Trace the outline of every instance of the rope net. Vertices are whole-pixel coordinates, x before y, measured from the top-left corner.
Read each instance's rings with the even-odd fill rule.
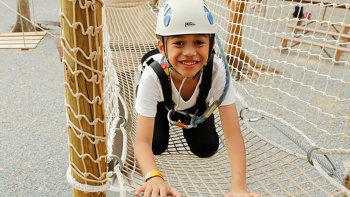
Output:
[[[349,23],[350,17],[349,10],[350,4],[349,0],[292,1],[286,0],[257,2],[208,0],[207,3],[213,12],[217,25],[219,40],[225,47],[237,96],[237,107],[249,109],[241,111],[241,129],[245,139],[247,151],[247,181],[249,189],[266,196],[350,196],[350,192],[343,185],[344,171],[342,164],[350,154],[350,74]],[[109,4],[104,7],[105,27],[105,67],[106,127],[109,133],[109,149],[110,157],[117,154],[119,159],[109,167],[114,168],[116,179],[120,186],[122,196],[128,193],[133,194],[135,188],[143,184],[143,178],[133,153],[136,113],[134,109],[134,94],[137,81],[137,67],[143,54],[156,47],[155,29],[156,11],[148,2]],[[179,190],[185,196],[221,196],[229,190],[230,176],[228,159],[218,113],[215,111],[215,122],[221,141],[219,151],[213,157],[204,159],[195,157],[189,150],[180,128],[172,127],[169,146],[165,154],[156,157],[157,166],[163,172],[168,183]],[[155,8],[160,7],[163,2],[161,0]]]

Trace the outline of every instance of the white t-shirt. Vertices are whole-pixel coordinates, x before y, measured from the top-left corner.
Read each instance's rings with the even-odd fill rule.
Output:
[[[156,73],[154,71],[150,66],[146,66],[139,81],[139,85],[136,99],[135,106],[137,113],[143,116],[150,117],[155,117],[157,110],[157,106],[158,102],[164,101],[163,93],[162,91],[161,84]],[[226,80],[226,76],[225,67],[221,59],[214,55],[212,78],[212,83],[211,88],[206,99],[207,102],[219,100],[220,96],[222,95]],[[175,110],[182,110],[187,109],[194,106],[196,102],[199,92],[199,86],[202,80],[202,73],[200,76],[199,82],[192,96],[189,100],[185,101],[182,99],[172,80],[171,81],[172,95],[172,99],[175,104]],[[221,106],[232,104],[235,102],[235,97],[234,93],[233,84],[230,79],[230,84],[226,95],[224,99],[221,104]],[[156,61],[161,62],[162,56],[161,54],[157,54],[149,58],[152,58]],[[139,65],[139,71],[142,67],[142,65]]]

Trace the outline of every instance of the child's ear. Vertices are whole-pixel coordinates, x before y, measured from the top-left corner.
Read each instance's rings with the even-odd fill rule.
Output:
[[[164,56],[165,56],[165,53],[164,48],[165,50],[163,42],[159,39],[158,38],[157,44],[159,52]]]

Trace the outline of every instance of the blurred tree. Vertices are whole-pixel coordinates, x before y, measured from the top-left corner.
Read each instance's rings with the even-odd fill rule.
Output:
[[[17,16],[16,24],[13,26],[12,31],[13,32],[30,32],[35,31],[35,26],[30,22],[31,18],[30,13],[29,0],[17,0],[17,12],[19,13]],[[23,18],[24,17],[26,18]],[[29,20],[26,20],[27,19]]]

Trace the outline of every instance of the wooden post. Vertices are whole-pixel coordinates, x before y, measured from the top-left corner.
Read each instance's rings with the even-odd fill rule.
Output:
[[[241,72],[243,64],[235,57],[238,57],[244,61],[244,63],[247,56],[246,56],[243,50],[241,50],[242,42],[242,25],[243,15],[245,8],[246,4],[245,0],[238,2],[239,1],[226,0],[227,8],[231,11],[229,17],[229,22],[227,30],[229,35],[228,42],[228,46],[226,50],[228,64],[232,65],[238,69],[239,72],[240,70]],[[236,79],[240,79],[240,75],[238,72]]]
[[[103,2],[96,0],[96,5],[87,6],[94,1],[84,0],[75,1],[67,0],[61,0],[61,21],[62,33],[61,38],[63,50],[63,57],[62,61],[64,65],[65,79],[66,103],[66,107],[68,123],[69,148],[69,158],[72,177],[79,183],[90,186],[99,186],[106,184],[107,162],[106,139],[103,94],[103,63],[102,30],[96,27],[101,27],[102,23],[102,10]],[[102,197],[106,196],[106,192],[87,192],[78,190],[74,188],[72,193],[77,197]]]
[[[250,59],[245,53],[242,49],[242,26],[243,16],[246,5],[247,0],[238,1],[226,0],[226,5],[229,10],[231,10],[229,17],[229,22],[227,30],[228,34],[229,34],[228,43],[229,44],[226,50],[228,64],[232,65],[238,69],[238,71],[244,70],[246,74],[250,75],[251,71],[244,67],[247,64],[249,64],[257,70],[275,72],[275,69],[270,69],[263,65],[259,65],[255,62]],[[243,63],[238,61],[237,58],[243,60]],[[237,80],[241,77],[238,75]]]
[[[336,50],[335,55],[335,60],[338,61],[339,61],[340,58],[343,52],[344,51],[338,50]],[[350,26],[344,26],[341,32],[342,34],[346,35],[348,34],[350,30]],[[341,38],[342,41],[344,41],[344,43],[350,42],[350,39],[348,38]],[[347,47],[347,44],[340,44],[341,47]]]
[[[155,7],[154,6],[158,3],[158,0],[152,0],[151,6]]]

